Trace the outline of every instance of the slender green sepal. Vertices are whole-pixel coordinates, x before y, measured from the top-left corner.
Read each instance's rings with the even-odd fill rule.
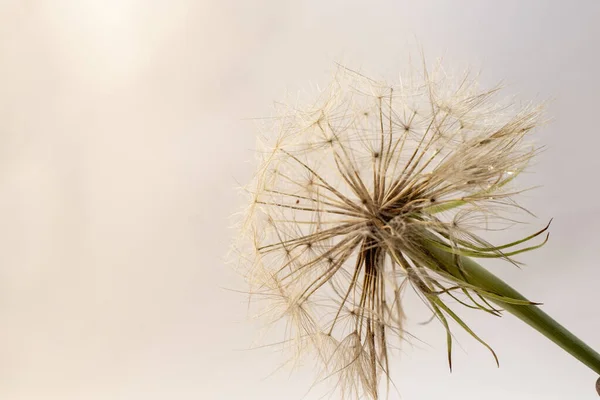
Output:
[[[448,252],[428,242],[425,245],[426,250],[436,259],[443,270],[461,281],[466,280],[470,284],[484,290],[479,293],[526,323],[548,338],[598,374],[600,374],[600,354],[586,344],[514,289],[470,258]],[[503,298],[510,299],[503,302]]]

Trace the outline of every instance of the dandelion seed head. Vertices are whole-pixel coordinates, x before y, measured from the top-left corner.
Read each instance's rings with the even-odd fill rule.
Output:
[[[520,208],[513,200],[512,179],[524,170],[537,150],[526,139],[539,122],[541,107],[506,105],[495,100],[498,89],[482,90],[468,74],[456,80],[439,67],[392,83],[379,82],[340,66],[330,86],[320,92],[316,103],[309,106],[279,106],[279,115],[268,129],[274,134],[261,146],[256,177],[247,189],[251,202],[243,228],[252,246],[247,276],[255,296],[264,299],[270,321],[283,321],[296,356],[315,355],[322,365],[321,377],[332,379],[343,398],[380,399],[380,380],[390,381],[389,358],[392,341],[405,338],[402,292],[409,285],[431,306],[435,316],[444,324],[444,313],[437,301],[457,290],[474,293],[470,298],[479,308],[495,312],[477,301],[477,289],[437,268],[435,259],[423,248],[423,241],[432,241],[449,251],[495,256],[512,262],[511,253],[488,243],[474,232],[489,226],[490,221],[510,221],[506,213]]]

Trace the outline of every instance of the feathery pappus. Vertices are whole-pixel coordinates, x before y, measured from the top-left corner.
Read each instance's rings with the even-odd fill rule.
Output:
[[[380,399],[391,384],[390,355],[396,344],[406,339],[403,293],[412,287],[447,331],[448,359],[451,368],[451,324],[457,324],[485,346],[490,347],[465,324],[447,301],[497,315],[502,311],[488,302],[501,295],[480,287],[461,274],[460,257],[500,258],[516,264],[513,255],[542,246],[547,239],[547,227],[515,242],[493,246],[477,233],[499,224],[512,223],[511,211],[525,211],[514,200],[513,179],[522,172],[539,149],[526,139],[540,122],[541,106],[519,106],[496,101],[499,89],[481,90],[468,73],[458,79],[447,76],[441,66],[402,77],[394,84],[379,82],[340,65],[330,85],[319,93],[317,101],[309,106],[281,105],[276,118],[271,121],[259,154],[260,161],[254,181],[246,188],[251,200],[242,232],[252,245],[245,259],[250,266],[244,271],[254,300],[264,301],[263,314],[285,322],[285,345],[299,357],[316,357],[321,365],[321,377],[332,379],[343,398]],[[457,269],[450,271],[435,255],[441,251],[455,257]],[[382,379],[388,384],[381,390]]]

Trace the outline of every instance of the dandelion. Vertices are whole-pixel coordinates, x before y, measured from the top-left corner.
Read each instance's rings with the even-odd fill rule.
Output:
[[[277,136],[264,144],[256,177],[248,189],[251,201],[244,227],[253,245],[246,274],[254,297],[269,300],[265,314],[286,321],[286,347],[301,357],[312,353],[322,365],[322,376],[332,379],[343,398],[382,399],[381,380],[386,381],[385,392],[389,392],[392,374],[389,361],[392,349],[410,336],[406,331],[403,292],[412,287],[447,332],[448,365],[452,368],[452,327],[457,324],[496,356],[493,350],[460,318],[457,305],[499,316],[503,309],[519,316],[600,373],[599,356],[563,329],[528,300],[474,262],[472,258],[497,258],[518,265],[515,255],[541,247],[548,239],[548,226],[510,243],[494,245],[482,238],[481,231],[501,229],[516,224],[514,213],[527,211],[516,203],[513,181],[540,150],[528,140],[531,133],[540,124],[542,107],[529,105],[521,106],[496,100],[499,89],[482,90],[468,74],[457,80],[449,77],[439,65],[434,70],[402,77],[396,84],[382,83],[343,67],[338,68],[332,83],[312,106],[282,106],[269,131]]]

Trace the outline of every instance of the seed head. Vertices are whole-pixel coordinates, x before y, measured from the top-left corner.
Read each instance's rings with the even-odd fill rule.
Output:
[[[519,107],[494,100],[499,88],[482,91],[468,74],[458,80],[447,77],[440,68],[404,78],[393,84],[379,82],[340,66],[330,86],[321,92],[318,101],[311,107],[283,106],[268,133],[274,134],[263,147],[259,169],[248,191],[251,201],[244,229],[253,244],[247,276],[254,296],[268,300],[267,314],[286,321],[287,342],[298,356],[313,355],[321,362],[323,377],[332,378],[344,398],[381,398],[379,384],[382,377],[390,384],[389,355],[395,343],[409,337],[404,328],[403,291],[411,286],[448,331],[448,346],[451,342],[449,320],[455,321],[485,345],[442,300],[450,298],[465,306],[499,314],[484,298],[494,295],[443,269],[428,249],[430,245],[456,255],[502,258],[514,263],[513,255],[535,247],[513,248],[541,234],[545,229],[519,241],[494,247],[475,233],[509,221],[507,212],[519,208],[508,185],[527,165],[537,149],[524,141],[539,121],[540,107]]]

